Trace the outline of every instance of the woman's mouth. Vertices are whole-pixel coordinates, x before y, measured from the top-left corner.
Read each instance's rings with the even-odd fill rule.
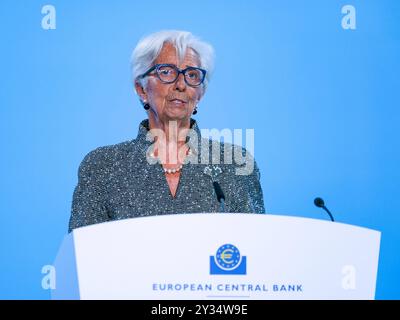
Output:
[[[174,99],[170,100],[170,103],[176,106],[184,106],[187,102],[183,100],[179,99]]]

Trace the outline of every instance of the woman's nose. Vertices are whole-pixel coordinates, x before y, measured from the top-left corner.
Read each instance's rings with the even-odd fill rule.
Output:
[[[184,77],[184,76],[181,72],[178,77],[176,81],[175,82],[175,89],[180,91],[184,91],[186,89],[186,85]]]

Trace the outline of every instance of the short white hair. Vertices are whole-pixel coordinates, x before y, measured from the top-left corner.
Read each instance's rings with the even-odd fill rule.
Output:
[[[214,65],[214,50],[212,46],[196,37],[191,33],[186,31],[170,30],[163,30],[149,35],[141,39],[133,51],[131,58],[131,67],[132,77],[134,82],[138,81],[144,87],[147,83],[147,79],[138,79],[139,76],[145,73],[148,69],[152,67],[162,48],[165,43],[171,43],[176,49],[180,62],[184,59],[188,47],[195,51],[199,58],[200,62],[200,67],[207,71],[203,86],[206,88],[212,73]]]

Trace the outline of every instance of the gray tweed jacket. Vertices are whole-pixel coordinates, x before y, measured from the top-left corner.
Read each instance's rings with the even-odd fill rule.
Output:
[[[191,119],[191,129],[200,137],[197,141],[188,136],[186,140],[194,152],[195,161],[184,164],[175,197],[171,193],[162,168],[160,164],[150,164],[146,158],[146,154],[154,141],[148,136],[149,125],[148,120],[144,120],[140,123],[138,137],[130,141],[110,146],[100,147],[90,152],[83,160],[79,167],[78,182],[73,195],[72,212],[69,224],[69,232],[78,227],[109,221],[136,217],[156,215],[191,213],[218,212],[221,208],[217,200],[212,182],[218,181],[225,195],[225,212],[240,213],[265,213],[262,190],[260,184],[260,172],[254,159],[245,149],[235,145],[217,141],[220,163],[212,163],[215,153],[210,140],[201,137],[200,131],[195,120]],[[247,165],[233,161],[224,163],[224,153],[237,151],[238,147],[247,161],[253,161],[254,165],[248,174],[238,174],[238,170]],[[209,163],[205,163],[204,152],[200,145],[206,142],[209,147]]]

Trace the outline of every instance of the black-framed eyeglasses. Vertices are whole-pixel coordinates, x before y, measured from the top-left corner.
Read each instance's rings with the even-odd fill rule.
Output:
[[[147,76],[152,72],[155,71],[155,74],[161,82],[169,84],[175,82],[178,78],[181,73],[184,75],[184,79],[186,84],[193,87],[196,87],[202,84],[205,78],[206,70],[200,68],[194,67],[188,67],[182,70],[177,67],[176,65],[172,64],[156,64],[147,71],[139,78],[143,78]]]

